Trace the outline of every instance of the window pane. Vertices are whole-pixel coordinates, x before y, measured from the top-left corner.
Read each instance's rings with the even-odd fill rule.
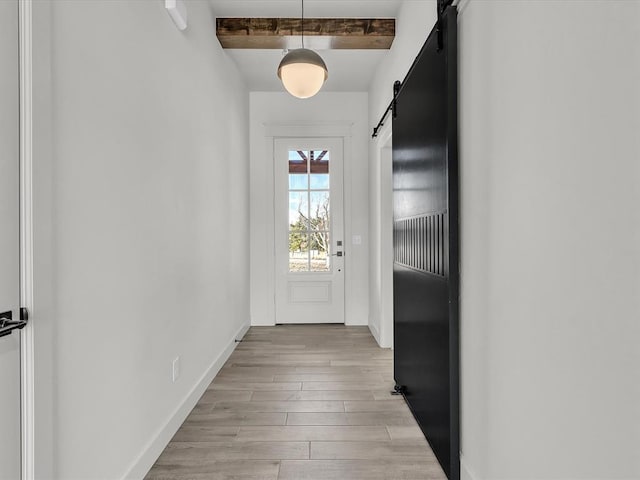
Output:
[[[310,189],[329,189],[329,174],[310,174]],[[305,188],[307,187],[302,187]]]
[[[291,230],[308,230],[308,225],[309,210],[308,207],[308,194],[305,190],[304,192],[289,192],[289,224]]]
[[[289,232],[289,272],[300,272],[309,270],[309,237],[307,233],[295,232]]]
[[[315,174],[329,174],[329,165],[330,155],[328,150],[317,150],[309,152],[310,157],[309,159],[310,169],[310,173]]]
[[[312,191],[310,194],[310,212],[309,221],[311,230],[330,230],[330,216],[329,191]]]
[[[299,174],[308,174],[309,151],[297,150],[290,150],[288,153],[289,173],[292,174],[296,173]]]
[[[308,176],[305,172],[305,174],[289,174],[289,189],[294,190],[306,190],[308,187]]]
[[[328,231],[324,231],[322,232],[312,232],[310,236],[311,271],[320,272],[325,272],[330,271],[330,240]]]
[[[330,262],[331,258],[329,250],[330,212],[329,194],[330,182],[329,168],[330,154],[329,150],[288,150],[289,209],[289,272],[327,272],[331,270]]]
[[[289,150],[288,155],[289,160],[292,161],[298,161],[305,162],[308,160],[309,152],[308,150]]]

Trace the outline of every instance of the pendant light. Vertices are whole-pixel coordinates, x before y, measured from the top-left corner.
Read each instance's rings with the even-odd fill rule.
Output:
[[[279,65],[277,73],[287,91],[295,97],[303,99],[312,97],[317,94],[328,77],[328,71],[326,65],[320,55],[309,49],[304,48],[304,0],[301,0],[302,4],[302,14],[301,18],[302,30],[302,48],[289,51],[282,60]]]

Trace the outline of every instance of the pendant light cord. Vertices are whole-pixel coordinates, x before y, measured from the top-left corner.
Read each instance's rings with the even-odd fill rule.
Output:
[[[301,14],[302,38],[302,47],[304,50],[304,0],[301,0]]]

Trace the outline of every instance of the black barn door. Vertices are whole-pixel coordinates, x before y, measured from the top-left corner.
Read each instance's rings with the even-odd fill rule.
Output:
[[[456,10],[448,7],[442,19],[442,49],[438,49],[438,35],[435,27],[404,82],[398,95],[393,127],[394,263],[394,295],[395,381],[403,389],[408,403],[448,477],[453,480],[459,479],[459,341],[458,318],[458,216],[457,109],[457,71]]]

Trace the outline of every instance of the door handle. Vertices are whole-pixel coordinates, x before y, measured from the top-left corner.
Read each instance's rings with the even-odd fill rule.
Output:
[[[336,252],[335,254],[331,254],[331,256],[343,257],[341,256],[343,256],[343,252],[341,251]]]
[[[24,328],[27,324],[27,320],[13,320],[13,313],[12,310],[0,313],[0,337],[6,336],[10,334],[15,330]]]

